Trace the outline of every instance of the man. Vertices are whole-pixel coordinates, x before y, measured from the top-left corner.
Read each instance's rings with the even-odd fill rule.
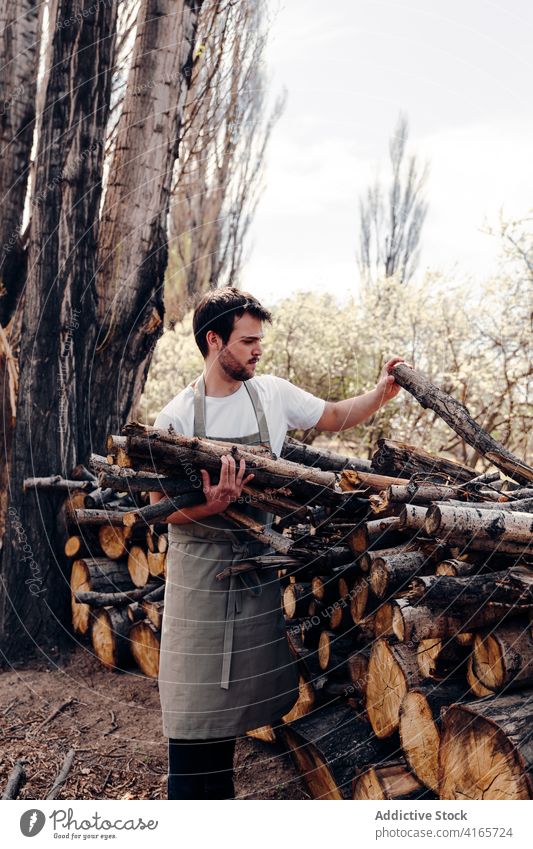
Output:
[[[217,582],[215,575],[227,564],[265,551],[263,544],[241,542],[233,524],[223,517],[227,506],[240,497],[244,486],[253,480],[241,459],[238,469],[231,454],[222,456],[219,482],[213,483],[207,470],[201,470],[205,503],[179,510],[169,515],[169,546],[160,657],[159,683],[164,733],[169,739],[168,799],[234,798],[233,759],[236,737],[255,728],[278,723],[298,699],[298,675],[288,646],[280,603],[280,591],[276,568],[262,568]],[[157,429],[171,426],[180,434],[268,447],[279,456],[288,429],[314,427],[331,433],[353,427],[371,416],[401,390],[388,371],[403,358],[395,357],[387,362],[373,391],[339,402],[325,401],[274,375],[254,376],[262,351],[263,321],[271,321],[271,315],[251,294],[229,287],[208,291],[195,308],[193,323],[194,337],[204,358],[204,372],[163,408],[155,422]],[[240,507],[267,524],[273,517],[247,505]],[[164,496],[160,493],[151,493],[152,504]]]

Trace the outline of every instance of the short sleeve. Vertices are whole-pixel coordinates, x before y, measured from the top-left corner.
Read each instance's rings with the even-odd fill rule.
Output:
[[[321,399],[293,384],[289,381],[276,376],[276,386],[281,397],[282,405],[285,415],[288,429],[296,428],[303,429],[314,427],[321,417],[327,401]]]
[[[163,410],[157,415],[153,427],[159,429],[164,430],[168,430],[170,424],[176,433],[184,434],[184,429],[183,424],[177,416],[167,413]]]

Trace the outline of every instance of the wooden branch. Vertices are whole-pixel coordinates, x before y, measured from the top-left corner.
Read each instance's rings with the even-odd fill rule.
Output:
[[[195,490],[173,498],[168,497],[162,499],[157,503],[123,513],[122,518],[123,523],[127,528],[142,523],[151,524],[155,522],[162,521],[178,510],[188,507],[194,506],[205,502],[205,497],[202,491]]]
[[[5,790],[2,796],[2,800],[16,799],[21,786],[27,777],[23,766],[29,762],[24,759],[18,759],[15,763],[9,775]]]
[[[88,591],[79,591],[74,594],[76,601],[81,604],[87,604],[93,607],[113,606],[116,607],[130,604],[145,598],[153,593],[154,597],[149,598],[153,601],[163,598],[164,594],[164,584],[158,585],[157,586],[152,583],[140,588],[135,589],[127,592],[107,593],[103,593]]]
[[[47,799],[55,799],[65,782],[72,766],[76,753],[74,749],[70,749],[63,762],[61,769],[56,778],[46,798]]]
[[[95,482],[92,480],[83,481],[75,480],[68,480],[63,478],[59,475],[55,475],[48,477],[42,477],[26,478],[23,483],[23,490],[26,491],[32,489],[66,491],[87,491],[89,492],[95,488]]]
[[[383,438],[378,440],[378,448],[372,458],[372,470],[384,475],[393,475],[400,474],[404,477],[410,477],[415,474],[425,476],[428,481],[457,484],[473,479],[477,474],[474,470],[465,465],[449,459],[431,454],[422,449],[409,444]]]
[[[426,532],[430,535],[442,537],[450,535],[453,540],[454,535],[492,540],[495,546],[500,541],[530,545],[533,541],[533,520],[531,514],[508,511],[497,511],[451,506],[443,504],[428,507],[424,527]]]
[[[423,374],[401,363],[391,369],[396,382],[412,394],[422,407],[432,409],[440,417],[465,441],[494,465],[519,483],[527,484],[533,481],[533,469],[490,436],[470,415],[465,406],[430,382]]]
[[[409,600],[431,607],[475,608],[488,604],[526,605],[533,606],[533,572],[527,568],[513,567],[506,571],[485,573],[466,577],[441,576],[417,576],[412,579],[409,592],[407,596]]]
[[[281,457],[305,466],[314,466],[322,470],[339,471],[350,469],[356,471],[371,472],[371,461],[344,455],[325,449],[305,444],[290,437],[286,437],[281,452]]]

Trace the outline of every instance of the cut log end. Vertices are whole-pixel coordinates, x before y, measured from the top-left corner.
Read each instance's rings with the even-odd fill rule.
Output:
[[[452,705],[445,714],[439,759],[440,781],[440,795],[442,799],[508,800],[533,798],[529,769],[532,765],[527,763],[525,769],[521,754],[504,731],[493,722],[461,705]]]

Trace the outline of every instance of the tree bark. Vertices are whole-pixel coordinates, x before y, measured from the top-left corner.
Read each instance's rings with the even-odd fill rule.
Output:
[[[368,460],[342,455],[324,448],[319,449],[315,446],[308,445],[290,437],[286,437],[281,452],[281,457],[302,465],[316,467],[325,471],[341,471],[348,469],[356,471],[371,472],[371,464]]]
[[[71,14],[72,3],[61,0],[50,23],[52,35],[51,66],[49,71],[37,155],[27,281],[20,350],[20,376],[10,489],[11,497],[2,558],[3,579],[0,622],[4,654],[10,660],[65,644],[69,640],[64,624],[68,619],[68,566],[60,553],[64,545],[56,523],[61,499],[49,493],[24,494],[21,488],[26,477],[49,475],[51,471],[68,477],[70,468],[89,457],[90,448],[86,377],[89,372],[96,321],[94,282],[98,211],[100,202],[105,130],[108,112],[117,4],[82,2],[87,15],[76,17],[68,28],[57,25]]]
[[[163,329],[163,279],[168,260],[167,219],[173,168],[177,157],[183,110],[191,79],[194,46],[201,0],[141,0],[133,55],[102,214],[101,235],[98,247],[98,273],[97,280],[99,333],[91,374],[91,419],[93,444],[103,447],[106,436],[119,431],[140,398],[155,345]]]
[[[2,94],[2,104],[0,108],[0,196],[2,200],[2,214],[0,218],[0,278],[2,285],[0,300],[0,325],[6,326],[14,313],[25,280],[27,260],[21,232],[25,199],[30,169],[30,157],[34,133],[41,19],[44,5],[36,0],[0,0],[0,32],[2,40],[2,65],[0,73]]]
[[[378,439],[378,448],[372,458],[372,469],[382,475],[400,475],[404,477],[409,477],[415,474],[422,474],[429,480],[433,478],[436,483],[442,483],[444,479],[448,478],[451,484],[458,484],[471,480],[477,474],[474,470],[465,465],[446,458],[431,454],[418,447],[388,439]]]

